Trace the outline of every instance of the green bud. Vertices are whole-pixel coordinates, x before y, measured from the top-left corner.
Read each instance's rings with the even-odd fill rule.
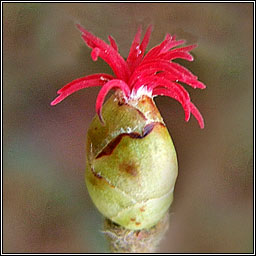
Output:
[[[178,172],[177,159],[175,149],[171,138],[159,112],[152,98],[145,95],[139,99],[122,102],[116,93],[105,103],[102,109],[102,116],[105,124],[101,123],[98,116],[95,116],[89,128],[87,138],[87,163],[85,179],[89,193],[94,203],[100,212],[106,217],[116,223],[128,229],[134,230],[139,229],[149,228],[156,224],[164,215],[172,203],[174,187]]]

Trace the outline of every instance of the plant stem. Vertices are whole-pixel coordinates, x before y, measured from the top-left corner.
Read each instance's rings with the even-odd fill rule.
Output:
[[[108,219],[105,219],[104,224],[104,228],[103,232],[105,235],[109,243],[111,253],[152,253],[156,251],[157,247],[168,229],[169,225],[169,214],[167,213],[156,225],[149,229],[136,230],[132,230],[126,229],[114,223]]]

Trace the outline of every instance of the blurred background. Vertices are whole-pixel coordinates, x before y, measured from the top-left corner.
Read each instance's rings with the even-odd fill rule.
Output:
[[[188,44],[198,43],[199,47],[193,50],[195,61],[191,63],[178,60],[199,77],[207,86],[207,90],[194,90],[186,85],[193,102],[197,105],[205,119],[205,129],[201,130],[193,116],[187,124],[184,120],[184,112],[179,103],[167,97],[156,97],[156,102],[170,132],[177,150],[179,165],[179,174],[175,190],[175,198],[171,209],[170,228],[158,251],[164,253],[249,253],[253,251],[253,3],[98,3],[45,3],[3,3],[3,194],[3,252],[8,253],[101,253],[108,252],[107,245],[102,232],[102,218],[90,200],[84,183],[86,131],[95,113],[95,101],[99,88],[91,88],[77,92],[55,107],[51,107],[50,103],[56,96],[56,91],[64,85],[76,78],[98,72],[111,72],[109,67],[100,59],[94,63],[90,57],[90,50],[83,42],[75,25],[76,21],[106,41],[110,33],[117,41],[121,54],[126,57],[139,24],[145,30],[148,24],[153,24],[154,28],[148,49],[161,42],[166,33],[176,34],[178,39],[186,39]]]

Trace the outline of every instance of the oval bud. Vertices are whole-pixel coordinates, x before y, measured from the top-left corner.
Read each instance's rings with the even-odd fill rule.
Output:
[[[110,45],[78,24],[77,28],[81,31],[83,39],[88,47],[92,48],[91,57],[95,62],[100,56],[111,68],[114,75],[99,73],[85,76],[74,80],[57,91],[58,95],[56,99],[52,101],[50,105],[56,105],[75,92],[88,87],[101,86],[96,102],[96,110],[97,116],[93,120],[88,131],[87,142],[87,157],[86,182],[90,196],[101,213],[112,221],[126,228],[135,230],[151,227],[159,221],[167,211],[173,200],[173,192],[178,170],[176,152],[171,138],[152,97],[157,96],[166,96],[176,99],[182,106],[185,113],[185,121],[189,121],[191,114],[197,119],[200,128],[204,128],[204,119],[195,105],[191,102],[189,93],[180,83],[184,83],[194,88],[204,89],[206,86],[191,72],[172,60],[180,58],[192,61],[193,57],[189,52],[198,45],[192,45],[176,48],[186,41],[177,39],[168,33],[164,40],[146,53],[146,49],[153,26],[149,26],[141,41],[141,27],[136,33],[126,60],[120,55],[116,42],[113,37],[109,37]],[[106,96],[111,89],[115,89],[116,93],[102,106]]]
[[[174,186],[178,172],[177,159],[175,149],[171,138],[159,112],[152,98],[145,95],[138,99],[125,102],[124,103],[117,93],[109,98],[102,108],[102,116],[105,123],[104,125],[100,122],[99,117],[95,116],[89,128],[87,138],[87,163],[85,180],[90,195],[95,205],[102,214],[114,222],[126,228],[135,230],[138,229],[149,228],[156,224],[165,214],[172,202]]]

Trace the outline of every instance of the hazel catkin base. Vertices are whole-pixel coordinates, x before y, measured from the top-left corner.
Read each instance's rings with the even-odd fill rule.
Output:
[[[120,226],[114,223],[108,219],[105,219],[104,224],[104,228],[103,232],[105,235],[109,243],[111,253],[152,253],[156,251],[157,247],[168,229],[169,225],[169,213],[167,213],[156,225],[149,229],[135,230],[130,230]]]

